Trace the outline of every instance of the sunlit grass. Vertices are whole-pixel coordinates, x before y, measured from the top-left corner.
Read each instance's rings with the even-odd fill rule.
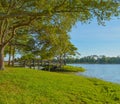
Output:
[[[63,66],[62,68],[64,71],[73,72],[84,72],[86,70],[84,68],[80,67],[73,66],[65,65],[67,66]]]
[[[120,102],[120,85],[116,84],[111,84],[113,83],[103,81],[93,78],[88,78],[80,76],[65,74],[50,72],[46,72],[38,70],[19,68],[7,68],[6,70],[2,71],[0,71],[0,104],[119,104]]]

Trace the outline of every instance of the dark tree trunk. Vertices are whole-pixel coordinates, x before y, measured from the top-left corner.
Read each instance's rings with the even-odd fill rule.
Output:
[[[15,47],[13,47],[12,58],[12,66],[14,66],[15,56]]]
[[[64,65],[66,65],[66,55],[64,53]]]
[[[40,69],[40,60],[38,58],[38,69]]]
[[[62,56],[60,54],[59,60],[59,64],[60,64],[59,66],[61,69],[62,65]]]
[[[4,47],[1,46],[0,49],[0,70],[4,70]]]
[[[48,69],[50,72],[50,61],[48,61]]]
[[[43,61],[41,59],[41,66],[43,66]]]
[[[29,60],[29,67],[31,70],[32,66],[32,62],[33,61]]]
[[[23,66],[26,67],[26,60],[24,60],[24,62]]]
[[[11,56],[12,50],[12,46],[10,44],[9,49],[9,57],[8,62],[8,66],[10,66],[11,62]]]
[[[34,58],[32,64],[34,70],[35,68],[35,60]]]

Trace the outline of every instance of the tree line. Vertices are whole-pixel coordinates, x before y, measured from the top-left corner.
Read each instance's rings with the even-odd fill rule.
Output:
[[[78,63],[91,64],[120,64],[120,56],[114,57],[109,57],[102,55],[98,56],[96,55],[90,55],[92,56],[87,56],[80,58],[67,58],[66,61],[68,63]]]

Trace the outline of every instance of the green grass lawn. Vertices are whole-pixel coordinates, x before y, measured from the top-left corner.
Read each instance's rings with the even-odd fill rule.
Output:
[[[6,70],[2,71],[0,71],[0,104],[120,104],[120,85],[116,84],[114,84],[93,78],[88,78],[80,76],[66,74],[51,72],[42,71],[30,69],[18,68],[7,68]]]

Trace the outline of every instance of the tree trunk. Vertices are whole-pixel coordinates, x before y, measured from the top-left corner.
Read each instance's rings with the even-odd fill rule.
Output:
[[[50,61],[48,59],[48,69],[50,72]]]
[[[12,50],[12,46],[10,44],[9,49],[9,57],[8,62],[8,66],[10,66],[11,62],[11,56]]]
[[[61,69],[62,65],[62,56],[60,54],[59,60],[59,64],[60,64],[59,66]]]
[[[43,66],[43,60],[41,60],[41,66]]]
[[[38,69],[40,69],[40,60],[38,58]]]
[[[34,58],[32,64],[34,70],[35,68],[35,60]]]
[[[30,59],[29,60],[29,66],[30,70],[32,67],[32,63]]]
[[[15,46],[13,46],[12,58],[12,66],[14,66],[15,56]]]
[[[0,70],[4,70],[4,47],[0,46]]]
[[[23,67],[26,67],[26,60],[22,61],[24,62],[23,65]]]
[[[64,53],[64,65],[66,65],[66,55]]]

